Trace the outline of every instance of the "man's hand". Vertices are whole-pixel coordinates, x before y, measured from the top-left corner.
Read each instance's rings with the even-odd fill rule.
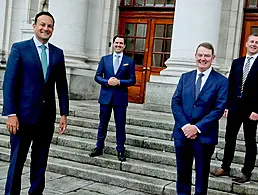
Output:
[[[113,86],[120,85],[120,80],[116,79],[118,78],[112,77],[108,80],[108,85]]]
[[[228,116],[228,109],[225,109],[224,112],[223,117],[227,118]]]
[[[67,116],[66,115],[62,115],[60,119],[59,130],[59,134],[61,135],[62,134],[66,131],[67,125]]]
[[[197,138],[195,137],[198,132],[196,126],[194,125],[190,125],[186,126],[183,130],[184,134],[187,138],[192,138],[190,139],[195,138],[193,139]]]
[[[254,112],[252,112],[249,118],[250,120],[254,120],[254,121],[258,120],[258,114]]]
[[[6,121],[6,126],[8,130],[10,133],[15,135],[17,132],[18,129],[19,131],[19,122],[17,116],[8,116],[7,123]]]

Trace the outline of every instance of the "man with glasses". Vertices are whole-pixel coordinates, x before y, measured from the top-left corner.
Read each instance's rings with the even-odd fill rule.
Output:
[[[180,195],[191,194],[192,173],[193,157],[195,160],[195,169],[196,173],[195,190],[195,195],[207,194],[211,157],[214,152],[215,146],[218,142],[218,122],[223,114],[225,108],[228,89],[228,82],[226,78],[212,69],[211,64],[215,58],[213,45],[205,42],[200,44],[197,48],[195,56],[197,66],[197,70],[185,73],[181,77],[172,99],[172,110],[175,120],[175,124],[172,136],[174,140],[176,154],[177,172],[177,194]]]
[[[256,159],[257,150],[256,139],[256,135],[258,115],[258,62],[257,58],[258,54],[258,34],[253,34],[248,37],[248,39],[246,43],[247,53],[245,57],[241,57],[237,59],[233,60],[229,76],[229,93],[227,101],[227,106],[224,115],[227,119],[227,124],[226,128],[224,156],[221,168],[218,168],[215,172],[215,176],[229,176],[230,172],[230,167],[233,160],[236,145],[237,135],[242,124],[244,133],[246,150],[245,156],[245,160],[244,165],[241,171],[240,175],[233,179],[234,182],[241,183],[245,183],[250,181],[251,173],[254,168]]]

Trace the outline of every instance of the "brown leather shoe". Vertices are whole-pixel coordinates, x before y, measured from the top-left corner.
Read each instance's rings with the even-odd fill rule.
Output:
[[[229,176],[229,172],[225,171],[221,168],[217,168],[219,169],[216,169],[215,173],[213,174],[218,177],[221,176]]]

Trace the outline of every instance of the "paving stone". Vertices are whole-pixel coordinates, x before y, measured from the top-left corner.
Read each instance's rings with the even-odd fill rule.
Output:
[[[65,195],[61,192],[58,192],[53,190],[47,189],[45,188],[44,192],[42,193],[45,195]],[[25,188],[27,189],[22,189],[21,191],[21,195],[28,195],[29,188]]]
[[[141,192],[127,189],[127,190],[120,192],[119,195],[150,195],[147,193]]]
[[[94,192],[96,192],[104,194],[118,194],[126,189],[119,187],[105,184],[101,183],[94,183],[92,184],[87,186],[82,189],[84,189]]]
[[[66,176],[66,177],[59,178],[51,181],[47,182],[46,189],[54,190],[58,192],[66,193],[71,192],[75,190],[79,189],[88,185],[92,184],[92,181],[88,181],[81,179],[80,179],[73,177]]]
[[[78,190],[74,192],[70,192],[65,195],[100,195],[104,193],[102,193],[89,191],[87,190],[80,190],[82,189]]]

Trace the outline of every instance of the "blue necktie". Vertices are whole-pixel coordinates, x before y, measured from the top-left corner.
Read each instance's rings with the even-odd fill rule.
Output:
[[[40,46],[42,50],[41,53],[41,62],[43,71],[44,79],[46,79],[46,77],[48,66],[47,58],[46,49],[47,47],[44,45],[42,45]]]
[[[115,58],[113,66],[114,68],[114,73],[116,74],[119,68],[120,62],[119,64],[119,60],[120,56],[119,55],[115,55]]]
[[[197,98],[200,92],[202,81],[202,77],[205,75],[202,73],[201,72],[198,76],[197,83],[196,81],[195,94],[195,100]]]

